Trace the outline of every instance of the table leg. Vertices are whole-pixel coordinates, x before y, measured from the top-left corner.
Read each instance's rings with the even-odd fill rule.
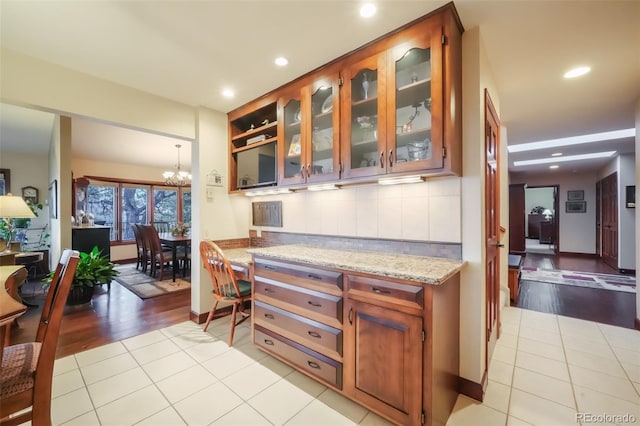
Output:
[[[177,245],[173,244],[172,247],[172,274],[173,282],[175,282],[176,278],[176,272],[177,252]]]

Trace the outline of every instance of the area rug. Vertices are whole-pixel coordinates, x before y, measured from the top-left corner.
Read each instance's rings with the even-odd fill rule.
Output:
[[[158,280],[139,270],[131,263],[126,265],[119,265],[115,267],[121,274],[114,279],[120,284],[141,298],[146,299],[164,295],[172,293],[190,290],[191,286],[189,279],[187,278],[176,277],[176,281],[174,283],[171,277],[162,280]],[[165,271],[165,276],[171,274]]]
[[[543,269],[532,267],[521,267],[521,280],[535,281],[548,283],[570,285],[626,292],[635,293],[636,289],[636,278],[631,276],[605,274],[560,270],[555,270]]]

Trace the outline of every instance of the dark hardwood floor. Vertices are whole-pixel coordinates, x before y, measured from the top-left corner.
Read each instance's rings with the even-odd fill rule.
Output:
[[[89,306],[75,307],[66,307],[58,343],[56,358],[59,358],[147,332],[189,320],[190,304],[190,292],[186,291],[143,300],[113,280],[109,293],[106,286],[98,287]],[[18,327],[12,327],[10,344],[33,341],[44,300],[40,282],[36,280],[23,286],[22,293],[25,301],[39,305],[37,308],[30,307],[24,315],[18,319]]]
[[[633,329],[636,316],[636,294],[632,293],[538,282],[522,280],[520,284],[520,290],[517,306],[524,309],[550,313],[624,327]],[[616,270],[594,257],[573,256],[565,255],[547,255],[528,253],[522,265],[547,269],[559,269],[608,274],[622,275]]]

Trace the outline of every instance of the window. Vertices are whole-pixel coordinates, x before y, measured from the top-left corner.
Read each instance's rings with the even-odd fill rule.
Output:
[[[129,182],[125,183],[96,180],[92,179],[88,189],[87,210],[94,215],[96,225],[103,225],[111,227],[110,240],[116,242],[124,242],[129,243],[135,240],[131,226],[135,223],[167,222],[171,224],[179,222],[191,223],[191,193],[190,188],[180,188]]]

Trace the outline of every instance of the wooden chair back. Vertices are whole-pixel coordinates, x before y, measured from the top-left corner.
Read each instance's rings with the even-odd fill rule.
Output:
[[[200,251],[202,262],[204,267],[210,275],[213,287],[213,292],[215,297],[221,300],[228,300],[237,298],[240,293],[238,285],[237,279],[229,261],[225,256],[222,250],[212,241],[206,240],[200,242]]]
[[[149,254],[149,258],[151,263],[151,275],[155,277],[157,269],[161,270],[158,278],[162,279],[164,271],[164,266],[165,262],[171,261],[170,257],[166,257],[157,231],[153,225],[140,225],[139,228]]]
[[[139,265],[144,272],[146,269],[146,251],[144,243],[143,244],[141,233],[138,224],[131,224],[135,239],[136,243],[137,256],[137,260],[136,269],[137,269]]]
[[[28,273],[27,269],[23,267],[19,269],[12,274],[6,279],[5,283],[5,287],[6,291],[11,297],[17,301],[21,301],[18,296],[18,292],[20,285],[24,282],[27,277]],[[0,337],[4,342],[3,347],[8,345],[10,340],[11,328],[12,324],[11,323],[4,325],[0,331]]]
[[[33,376],[32,386],[13,394],[3,395],[0,407],[0,425],[9,425],[20,424],[29,420],[35,425],[51,424],[51,404],[52,376],[58,339],[65,305],[80,257],[78,251],[65,249],[62,254],[49,289],[40,319],[35,342],[9,346],[4,349],[5,356],[2,364],[3,371],[7,366],[7,372],[2,372],[3,380],[8,380],[10,373]],[[8,416],[31,406],[31,410],[10,418]]]
[[[164,221],[159,221],[155,222],[152,222],[151,225],[155,228],[158,233],[165,233],[170,232],[171,226],[172,225],[168,222]]]

